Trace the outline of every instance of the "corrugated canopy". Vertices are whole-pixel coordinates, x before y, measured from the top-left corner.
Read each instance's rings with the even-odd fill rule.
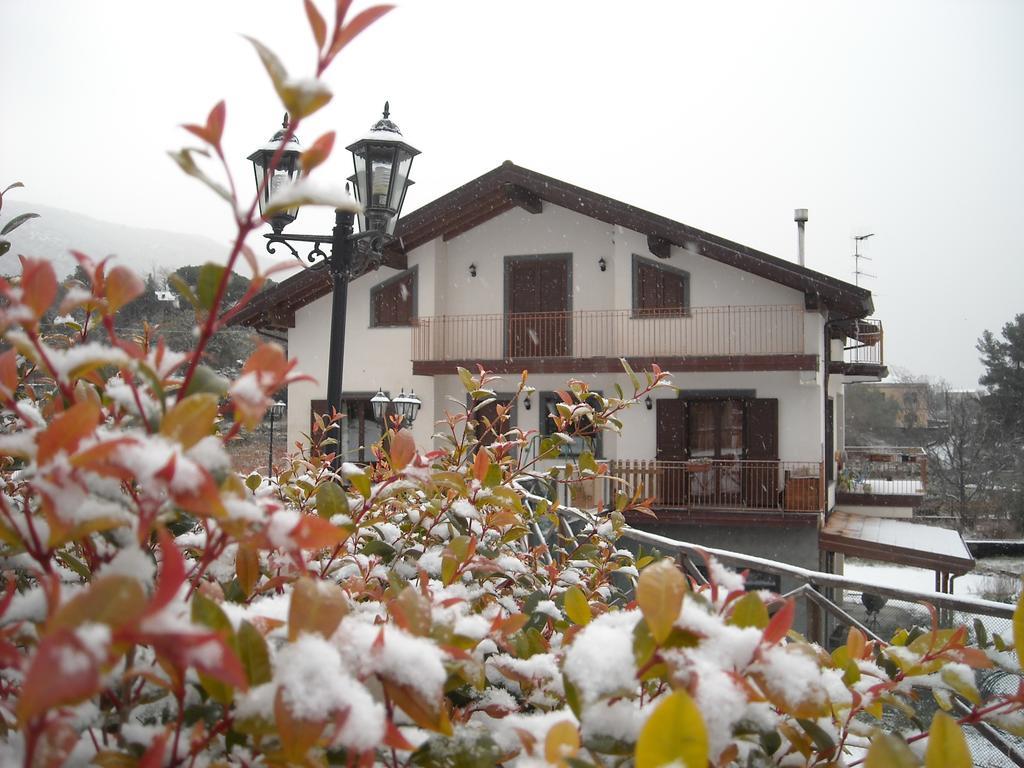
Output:
[[[835,511],[820,534],[820,548],[851,556],[924,568],[960,576],[974,569],[975,561],[959,533],[948,529],[908,522],[904,520],[860,515]]]

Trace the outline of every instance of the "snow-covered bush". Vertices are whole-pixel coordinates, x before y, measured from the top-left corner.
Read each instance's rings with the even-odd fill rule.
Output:
[[[0,403],[0,543],[7,584],[0,606],[0,762],[4,765],[196,766],[321,765],[375,766],[834,765],[865,757],[868,766],[921,764],[908,742],[924,746],[926,732],[906,738],[881,733],[883,710],[904,708],[917,689],[930,689],[945,711],[955,693],[973,704],[961,723],[985,719],[1020,733],[1022,693],[980,701],[973,670],[1010,658],[1003,648],[967,648],[965,629],[903,632],[883,647],[851,629],[846,645],[829,654],[790,631],[795,606],[773,594],[744,591],[742,578],[708,560],[711,584],[697,587],[669,560],[635,556],[617,541],[627,512],[649,512],[643,499],[622,487],[611,511],[564,526],[553,487],[593,482],[605,469],[586,451],[573,464],[551,467],[563,443],[598,430],[618,430],[620,412],[668,381],[660,370],[632,379],[633,391],[605,398],[569,381],[555,416],[556,435],[541,441],[508,425],[510,408],[499,404],[489,422],[493,377],[460,371],[471,406],[440,424],[439,450],[424,451],[397,423],[377,448],[373,466],[331,465],[337,419],[316,421],[309,450],[295,455],[275,478],[234,474],[224,445],[259,422],[276,391],[302,376],[277,346],[260,345],[232,383],[202,366],[205,346],[234,310],[220,309],[227,278],[257,222],[254,204],[240,206],[226,186],[239,234],[226,266],[204,266],[195,296],[197,346],[189,354],[170,353],[156,332],[121,339],[113,315],[144,287],[131,271],[77,255],[89,282],[69,290],[57,311],[72,318],[55,330],[39,323],[59,294],[51,266],[25,257],[18,281],[0,281]],[[258,49],[296,125],[330,97],[323,86],[289,79],[269,51]],[[307,2],[322,73],[344,44],[383,11],[370,9],[343,26],[345,2],[332,29]],[[939,711],[923,754],[928,767],[970,765],[955,717]],[[220,103],[203,126],[186,126],[220,159],[225,109]],[[323,138],[303,161],[308,171],[323,159],[332,140]],[[176,157],[188,172],[205,177],[185,150]],[[107,332],[107,344],[84,340],[97,323]],[[524,373],[516,396],[529,391]]]

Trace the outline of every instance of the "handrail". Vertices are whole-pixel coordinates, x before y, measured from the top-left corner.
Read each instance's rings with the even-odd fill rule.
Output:
[[[804,307],[800,305],[751,305],[678,308],[585,310],[526,313],[490,313],[420,317],[413,321],[412,361],[444,361],[530,357],[727,356],[792,355],[804,353]]]

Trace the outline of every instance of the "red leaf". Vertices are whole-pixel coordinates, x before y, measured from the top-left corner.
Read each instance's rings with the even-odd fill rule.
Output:
[[[391,466],[394,471],[398,472],[405,468],[410,462],[415,455],[416,449],[414,438],[409,430],[398,430],[391,441],[389,453]]]
[[[407,751],[412,751],[416,748],[408,742],[389,717],[386,726],[386,732],[382,743],[393,749]]]
[[[367,9],[358,14],[350,23],[338,31],[332,43],[328,58],[332,58],[353,39],[371,24],[395,7],[390,5],[378,5]]]
[[[0,355],[0,396],[7,397],[11,397],[18,385],[17,356],[16,352],[13,348]]]
[[[302,153],[300,161],[302,167],[303,173],[308,173],[321,164],[329,157],[332,150],[335,138],[335,133],[331,131],[318,138],[307,150]]]
[[[765,628],[763,634],[763,642],[773,645],[778,643],[784,638],[791,627],[794,619],[795,611],[795,601],[791,598],[786,600],[782,608],[777,611],[772,617],[769,623]]]
[[[148,616],[158,612],[168,605],[178,592],[185,579],[185,561],[166,528],[159,531],[159,545],[162,556],[161,569],[153,596],[144,614]]]
[[[169,734],[165,731],[156,736],[139,761],[138,768],[162,768],[164,763],[163,759]]]
[[[473,471],[473,476],[477,481],[481,482],[485,479],[490,463],[490,458],[486,450],[481,448],[477,453],[474,460]]]
[[[22,293],[21,302],[32,310],[36,319],[40,318],[53,303],[56,297],[58,287],[56,277],[52,266],[49,262],[21,257],[22,269],[21,285]]]
[[[343,542],[349,535],[348,531],[333,525],[328,521],[315,515],[304,515],[302,519],[289,534],[289,538],[295,542],[296,547],[303,549],[321,549],[335,546]]]
[[[218,147],[221,142],[226,116],[226,105],[224,100],[220,100],[211,110],[207,118],[206,129],[211,144]]]
[[[100,420],[100,407],[89,399],[77,403],[54,418],[38,438],[37,462],[41,465],[45,464],[61,451],[73,453],[81,441],[96,430]]]
[[[25,723],[53,708],[77,703],[90,697],[101,688],[100,669],[97,660],[81,641],[71,631],[63,630],[44,638],[33,657],[21,688],[21,693],[16,705],[16,713],[21,723]]]
[[[318,52],[323,48],[326,41],[326,24],[323,18],[311,0],[304,0],[306,14],[316,43]]]
[[[115,266],[110,272],[106,279],[106,293],[108,313],[113,314],[142,294],[145,290],[143,281],[129,268],[122,266]]]

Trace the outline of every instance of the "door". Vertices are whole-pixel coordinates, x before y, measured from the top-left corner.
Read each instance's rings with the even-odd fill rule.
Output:
[[[741,460],[744,453],[744,400],[735,398],[695,400],[688,403],[689,496],[693,502],[711,506],[735,505],[739,502],[741,495]]]
[[[687,447],[687,421],[686,402],[680,399],[658,399],[656,415],[656,457],[657,463],[655,488],[647,490],[655,494],[657,503],[670,506],[686,506],[687,495],[685,462],[688,458]]]
[[[508,326],[507,357],[546,357],[569,356],[569,267],[571,256],[532,256],[508,259],[505,270]]]

